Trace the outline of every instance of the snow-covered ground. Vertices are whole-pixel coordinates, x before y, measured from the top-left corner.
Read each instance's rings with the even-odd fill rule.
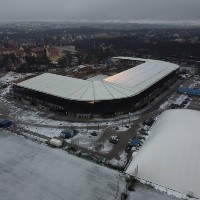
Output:
[[[95,164],[68,154],[64,151],[50,148],[30,141],[1,130],[0,131],[0,166],[1,170],[0,177],[0,192],[2,200],[8,200],[12,199],[19,200],[25,199],[32,200],[59,200],[63,199],[84,200],[93,200],[98,199],[107,200],[120,199],[121,192],[123,192],[125,187],[124,176],[118,172]]]
[[[75,144],[82,147],[92,150],[94,150],[94,149],[96,145],[97,140],[98,140],[102,133],[102,130],[98,130],[100,131],[95,133],[97,133],[97,136],[94,136],[90,134],[96,130],[79,129],[78,131],[79,131],[77,135],[76,134],[73,138],[69,139],[66,139],[67,142],[73,144]]]
[[[180,105],[187,97],[187,95],[180,95],[176,101],[175,100],[175,104]]]
[[[0,77],[0,82],[3,83],[9,83],[14,81],[17,80],[24,78],[28,76],[35,75],[31,73],[21,73],[9,72],[2,77]]]
[[[114,166],[124,167],[126,165],[127,161],[127,152],[126,154],[124,150],[123,152],[121,152],[119,156],[121,158],[119,160],[115,159],[115,158],[109,161],[109,163],[113,165]]]
[[[40,127],[28,125],[20,125],[20,127],[24,128],[26,130],[37,133],[43,135],[50,137],[52,137],[59,136],[62,130],[63,129],[56,128]]]
[[[129,125],[125,125],[127,126],[118,126],[116,130],[118,132],[124,132],[130,129],[132,127]]]
[[[104,154],[106,154],[110,152],[113,148],[113,145],[115,144],[110,143],[109,140],[106,140],[99,151],[100,152]]]
[[[175,104],[179,105],[189,96],[182,94],[184,95],[177,96],[179,97],[174,97],[174,95],[172,96],[163,103],[160,107],[160,109],[164,110],[170,106],[171,104]],[[190,102],[188,102],[188,104],[184,107],[187,107],[188,106]]]

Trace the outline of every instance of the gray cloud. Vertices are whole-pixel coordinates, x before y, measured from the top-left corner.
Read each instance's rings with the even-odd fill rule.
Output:
[[[200,20],[200,0],[0,0],[0,19],[5,20],[17,20],[15,19],[24,20],[159,20],[163,20],[169,21],[178,20]]]

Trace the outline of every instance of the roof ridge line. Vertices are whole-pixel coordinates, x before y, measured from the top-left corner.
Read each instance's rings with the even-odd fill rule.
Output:
[[[109,84],[108,86],[122,94],[126,96],[127,97],[129,96],[127,95],[123,92],[120,91],[112,86],[112,84]],[[129,91],[134,92],[132,90]],[[124,87],[123,89],[125,89]],[[107,89],[107,88],[106,87],[106,89]]]
[[[89,84],[91,83],[88,83],[86,84],[80,88],[75,91],[71,93],[67,96],[65,97],[68,97],[72,95],[80,90]]]
[[[133,91],[130,87],[122,85],[116,83],[103,80],[102,83],[103,81],[106,85],[107,84],[119,87],[120,88],[133,92]]]
[[[106,83],[105,85],[103,81],[101,82],[106,89],[114,99],[115,99],[114,95],[110,92],[106,86]]]
[[[90,83],[83,93],[80,98],[81,99],[86,92],[90,86],[91,85]]]

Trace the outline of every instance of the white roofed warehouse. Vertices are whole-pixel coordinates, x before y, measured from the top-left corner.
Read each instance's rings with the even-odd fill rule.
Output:
[[[76,114],[84,114],[78,116],[89,117],[93,115],[106,116],[113,116],[117,113],[126,113],[140,108],[152,100],[177,80],[177,77],[179,66],[174,64],[162,61],[125,57],[116,57],[112,59],[122,60],[137,61],[141,63],[136,66],[115,75],[106,78],[101,81],[97,80],[85,80],[63,76],[47,73],[38,76],[14,85],[13,88],[15,97],[21,100],[29,101],[32,104],[40,104],[48,108],[65,112]]]
[[[174,109],[165,111],[161,114],[156,122],[153,126],[148,139],[144,144],[136,155],[133,154],[133,159],[126,171],[127,174],[134,176],[144,181],[155,184],[189,196],[200,198],[200,131],[199,127],[200,117],[200,113],[199,111],[183,109]]]

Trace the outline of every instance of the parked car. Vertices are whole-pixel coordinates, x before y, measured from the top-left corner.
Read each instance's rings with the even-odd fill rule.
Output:
[[[97,132],[94,131],[90,134],[93,136],[97,136],[98,135]]]
[[[111,138],[109,142],[114,144],[118,143],[119,139],[118,136],[111,136]]]
[[[128,142],[128,144],[130,144],[132,140],[133,139],[129,139]]]
[[[125,153],[130,153],[132,148],[132,147],[127,146],[126,150],[125,148]]]

